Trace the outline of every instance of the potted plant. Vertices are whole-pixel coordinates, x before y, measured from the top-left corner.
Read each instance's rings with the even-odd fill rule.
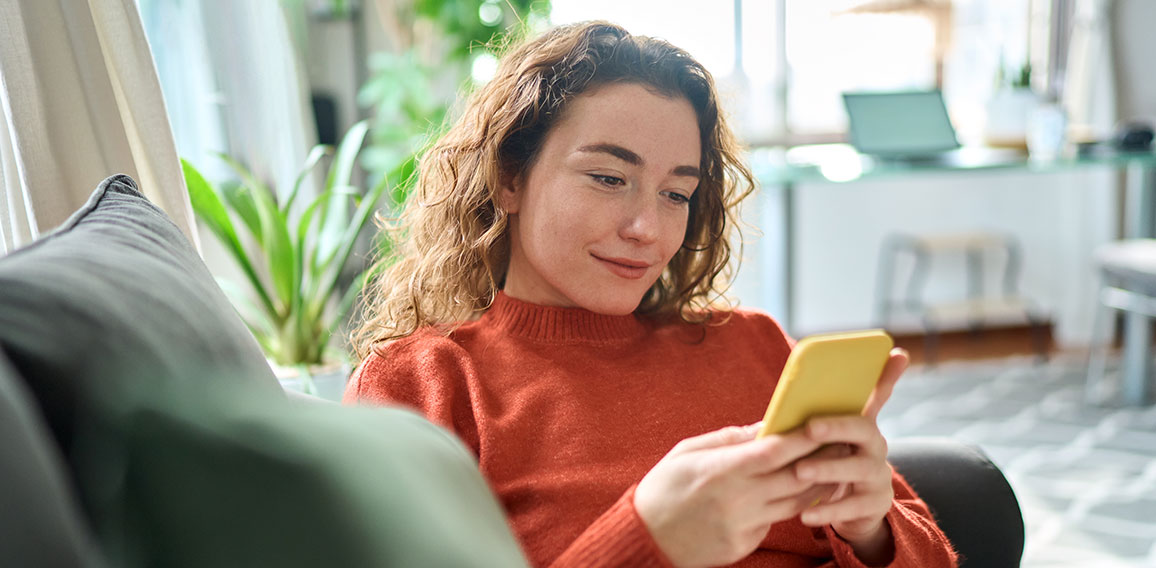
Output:
[[[986,118],[984,132],[984,143],[989,146],[1017,148],[1023,150],[1027,150],[1027,136],[1030,117],[1041,101],[1031,86],[1031,64],[1027,62],[1015,69],[1010,70],[1005,67],[1001,56],[993,92],[986,105]]]
[[[335,150],[322,144],[312,149],[293,187],[286,193],[279,193],[256,178],[245,166],[227,156],[221,156],[239,175],[240,183],[213,184],[207,181],[191,163],[181,160],[193,210],[236,262],[243,276],[241,285],[222,279],[221,284],[287,387],[331,398],[339,396],[349,371],[347,355],[330,345],[335,331],[340,327],[368,276],[365,267],[357,268],[350,284],[342,290],[342,273],[349,263],[359,236],[385,194],[388,182],[384,178],[364,194],[352,185],[352,173],[369,125],[365,121],[353,125]],[[296,203],[308,176],[328,153],[332,155],[323,190],[306,205]],[[244,240],[242,230],[249,234]]]

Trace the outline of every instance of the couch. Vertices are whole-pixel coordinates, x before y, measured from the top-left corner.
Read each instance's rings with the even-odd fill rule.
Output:
[[[472,456],[454,436],[404,409],[348,407],[289,398],[280,388],[257,345],[189,243],[163,212],[143,198],[132,178],[118,174],[102,182],[85,206],[53,233],[0,259],[0,514],[0,566],[524,566],[526,562]],[[927,500],[968,566],[1016,566],[1023,546],[1023,524],[1015,497],[1002,474],[978,449],[940,440],[892,443],[892,462]]]

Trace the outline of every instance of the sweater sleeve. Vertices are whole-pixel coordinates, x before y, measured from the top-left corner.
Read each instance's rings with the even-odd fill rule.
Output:
[[[895,495],[892,506],[884,519],[889,523],[894,543],[894,557],[887,567],[892,568],[948,568],[957,566],[957,557],[949,541],[936,524],[927,506],[915,493],[899,473],[893,472],[892,483]],[[859,560],[850,544],[842,538],[828,525],[825,530],[833,551],[835,567],[867,568],[865,564]]]
[[[670,562],[654,540],[633,504],[637,483],[628,489],[618,501],[583,532],[550,566],[556,568],[613,566],[627,566],[643,568],[673,568]]]
[[[375,350],[361,362],[350,378],[343,396],[343,404],[399,405],[413,408],[434,423],[453,432],[469,446],[476,457],[480,453],[477,424],[470,398],[468,385],[475,372],[473,361],[464,349],[447,337],[416,334]]]

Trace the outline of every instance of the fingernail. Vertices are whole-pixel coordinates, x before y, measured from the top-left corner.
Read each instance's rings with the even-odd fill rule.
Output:
[[[817,524],[819,517],[818,512],[807,510],[809,511],[804,511],[801,515],[801,519],[803,523],[808,524]]]
[[[813,422],[810,426],[810,431],[812,435],[816,436],[820,436],[826,433],[827,428],[825,424],[821,422]]]
[[[815,474],[814,468],[804,467],[797,467],[796,470],[797,475],[800,479],[804,479],[804,480],[813,478]]]

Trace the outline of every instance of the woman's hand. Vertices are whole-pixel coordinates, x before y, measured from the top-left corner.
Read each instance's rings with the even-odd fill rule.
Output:
[[[840,488],[829,501],[804,511],[801,516],[803,523],[812,526],[831,525],[837,534],[850,543],[860,559],[867,562],[886,561],[893,553],[893,541],[885,516],[891,507],[894,496],[891,482],[892,470],[886,461],[887,444],[877,425],[877,416],[909,362],[908,354],[901,349],[894,349],[862,416],[823,417],[809,421],[804,430],[809,439],[819,445],[838,444],[848,449],[842,455],[828,456],[817,455],[801,459],[794,467],[800,481],[821,484],[839,484]]]
[[[836,486],[821,484],[798,477],[792,465],[798,459],[813,453],[822,445],[801,429],[791,433],[754,439],[761,423],[745,427],[731,427],[684,440],[675,446],[640,482],[634,496],[635,508],[658,544],[674,565],[681,567],[709,566],[733,563],[750,554],[765,537],[772,523],[794,517],[810,505],[832,494]]]

